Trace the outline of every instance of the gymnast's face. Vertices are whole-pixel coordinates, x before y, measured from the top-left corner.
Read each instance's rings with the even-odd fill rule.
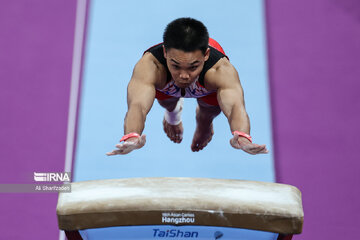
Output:
[[[207,61],[210,53],[210,49],[207,49],[204,55],[201,50],[196,50],[192,52],[184,52],[184,51],[172,48],[166,50],[164,49],[164,56],[166,59],[167,65],[171,74],[173,79],[174,79],[175,85],[181,88],[185,88],[189,86],[197,79],[201,72],[204,66],[205,61]]]

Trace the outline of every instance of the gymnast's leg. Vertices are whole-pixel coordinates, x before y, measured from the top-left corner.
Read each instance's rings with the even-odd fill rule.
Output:
[[[198,105],[196,111],[196,129],[194,134],[192,143],[191,148],[192,151],[196,152],[202,150],[211,140],[214,133],[213,126],[212,122],[215,117],[220,114],[221,110],[219,106],[217,105],[211,105],[207,103],[200,99],[197,99],[198,103]]]
[[[172,142],[179,143],[182,141],[183,135],[183,125],[181,119],[181,114],[183,106],[183,99],[181,98],[176,98],[173,97],[165,99],[162,100],[158,99],[158,101],[161,106],[165,108],[165,112],[163,122],[163,127],[165,132]]]

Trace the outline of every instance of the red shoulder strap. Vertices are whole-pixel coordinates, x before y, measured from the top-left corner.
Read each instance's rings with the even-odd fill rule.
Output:
[[[209,38],[209,45],[214,48],[216,49],[225,55],[226,55],[223,49],[219,43],[215,40],[211,38]]]

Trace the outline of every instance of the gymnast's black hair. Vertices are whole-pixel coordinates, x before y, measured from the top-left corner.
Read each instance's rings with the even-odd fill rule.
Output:
[[[201,50],[204,55],[208,47],[209,35],[207,29],[203,23],[195,19],[191,18],[178,18],[168,24],[164,32],[163,36],[163,40],[166,51],[171,48],[177,49],[186,52],[190,52],[198,50]]]

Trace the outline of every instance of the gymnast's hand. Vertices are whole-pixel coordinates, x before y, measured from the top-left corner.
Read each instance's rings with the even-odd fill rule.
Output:
[[[109,156],[121,154],[122,155],[127,154],[136,149],[138,149],[144,146],[146,142],[146,135],[141,135],[141,136],[129,138],[122,143],[117,144],[115,148],[119,148],[110,152],[107,153],[105,154]]]
[[[250,154],[254,155],[259,154],[263,154],[268,153],[268,151],[266,147],[266,145],[261,145],[255,144],[249,141],[247,138],[240,136],[236,133],[235,132],[234,136],[230,141],[231,146],[237,149],[240,149]]]

